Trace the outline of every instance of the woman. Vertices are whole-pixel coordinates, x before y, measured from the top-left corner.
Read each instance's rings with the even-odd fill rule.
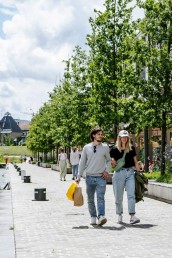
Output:
[[[112,160],[112,165],[114,168],[117,164],[117,161],[123,157],[124,151],[126,152],[125,161],[125,163],[122,168],[121,168],[116,172],[114,172],[113,179],[112,179],[115,198],[116,209],[116,213],[118,216],[118,223],[122,223],[123,217],[122,218],[123,212],[123,196],[124,190],[125,188],[127,192],[128,206],[128,211],[131,217],[130,218],[130,224],[134,224],[140,222],[140,219],[135,216],[135,182],[134,171],[133,167],[136,166],[135,167],[138,173],[140,169],[137,160],[135,148],[131,145],[131,140],[130,142],[129,133],[125,130],[121,130],[123,131],[120,131],[117,139],[116,146],[111,149],[110,153]]]
[[[80,154],[76,147],[73,147],[70,154],[70,162],[72,166],[72,172],[73,176],[72,180],[73,180],[77,179],[78,171],[79,162]]]
[[[60,180],[62,181],[63,178],[64,180],[65,182],[66,180],[65,176],[66,178],[67,168],[67,155],[68,154],[64,153],[64,148],[61,147],[60,150],[60,154],[58,156],[58,162],[60,170]]]

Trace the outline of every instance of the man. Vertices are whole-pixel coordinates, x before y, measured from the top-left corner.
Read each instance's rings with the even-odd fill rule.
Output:
[[[86,189],[88,201],[88,207],[91,219],[90,220],[90,224],[93,225],[97,224],[100,225],[106,224],[107,220],[105,217],[105,199],[104,199],[106,188],[106,180],[109,174],[109,170],[111,165],[111,160],[109,152],[109,148],[107,144],[102,143],[103,137],[103,128],[95,128],[91,130],[90,135],[92,142],[84,146],[79,164],[78,178],[77,178],[76,182],[79,183],[82,176],[86,175]],[[94,198],[96,192],[97,198],[97,211],[95,205]],[[98,218],[98,223],[96,222]]]

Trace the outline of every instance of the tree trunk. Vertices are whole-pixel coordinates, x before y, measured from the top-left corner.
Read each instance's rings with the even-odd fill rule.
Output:
[[[148,152],[149,148],[147,147],[149,147],[148,140],[148,127],[145,127],[144,130],[144,152],[145,160],[144,158],[145,168],[145,172],[149,172],[149,163],[148,158],[149,156]]]
[[[162,125],[161,140],[161,175],[164,175],[165,173],[165,152],[166,136],[166,114],[164,111],[162,114]]]

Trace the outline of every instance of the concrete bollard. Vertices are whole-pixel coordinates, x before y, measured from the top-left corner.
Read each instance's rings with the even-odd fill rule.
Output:
[[[34,190],[35,196],[35,200],[38,201],[46,201],[46,188],[37,188],[35,189]]]
[[[30,176],[24,176],[24,183],[30,183]]]
[[[26,171],[25,170],[21,170],[21,180],[24,180],[24,176],[26,176]]]

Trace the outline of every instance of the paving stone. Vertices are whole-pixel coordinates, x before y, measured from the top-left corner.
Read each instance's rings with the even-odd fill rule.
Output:
[[[171,239],[172,231],[172,205],[144,197],[144,202],[139,202],[136,206],[137,215],[141,219],[141,223],[134,225],[129,225],[129,216],[127,213],[127,208],[126,191],[124,194],[124,223],[120,225],[116,223],[115,206],[112,185],[107,185],[106,200],[106,215],[108,222],[102,227],[89,225],[89,218],[85,190],[85,182],[83,179],[80,184],[83,188],[84,200],[84,205],[80,207],[74,207],[73,202],[68,200],[65,193],[72,182],[72,176],[69,174],[66,182],[59,180],[59,172],[47,168],[43,168],[30,164],[24,163],[20,165],[22,169],[26,170],[26,174],[31,176],[31,183],[24,183],[12,165],[9,168],[11,179],[12,191],[12,204],[14,224],[15,244],[16,258],[61,258],[65,257],[104,258],[106,257],[111,258],[115,257],[122,258],[164,258],[172,257],[172,243]],[[34,201],[34,188],[46,188],[46,197],[48,201]],[[4,257],[0,255],[1,258],[6,258]]]

